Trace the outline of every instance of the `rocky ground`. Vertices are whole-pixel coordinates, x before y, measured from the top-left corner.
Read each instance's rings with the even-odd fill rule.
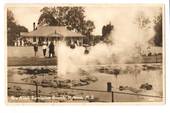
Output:
[[[149,97],[132,95],[130,95],[125,93],[141,94],[157,96],[162,97],[163,95],[162,70],[161,64],[142,64],[137,65],[123,64],[122,65],[108,66],[99,66],[94,68],[94,71],[88,71],[81,69],[79,72],[80,77],[74,81],[70,75],[68,75],[67,79],[62,77],[58,76],[57,71],[57,66],[30,66],[8,67],[8,82],[26,83],[24,84],[18,84],[8,83],[8,88],[9,102],[14,100],[10,98],[25,96],[31,96],[35,97],[35,85],[28,85],[37,82],[39,86],[39,95],[46,97],[50,97],[50,99],[44,99],[42,98],[38,101],[45,102],[53,102],[51,101],[60,102],[112,102],[112,97],[111,93],[107,92],[107,82],[112,82],[113,90],[117,92],[122,92],[122,94],[116,93],[114,95],[114,101],[119,102],[153,102],[162,101],[162,98]],[[34,102],[35,102],[35,98],[28,100]],[[52,97],[51,96],[57,97],[57,99],[51,99]],[[77,98],[79,99],[72,99]]]

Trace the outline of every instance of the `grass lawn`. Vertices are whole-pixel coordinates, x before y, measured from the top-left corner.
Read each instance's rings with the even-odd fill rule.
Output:
[[[34,57],[34,50],[32,46],[20,47],[8,46],[7,49],[7,56],[10,57]],[[37,57],[41,57],[44,58],[43,54],[43,50],[41,46],[38,47]],[[55,53],[57,57],[57,46],[55,46]],[[49,52],[49,51],[47,48],[46,55],[47,57]]]
[[[17,57],[8,57],[8,63],[7,61],[8,66],[44,66],[53,65],[57,65],[57,57],[53,58],[43,58],[29,57],[30,58],[26,57],[19,58]]]
[[[37,57],[34,57],[34,51],[32,46],[28,47],[16,47],[10,46],[8,47],[7,48],[7,65],[10,66],[42,66],[57,65],[57,57],[53,58],[44,57],[43,54],[42,47],[39,47],[37,54]],[[46,56],[48,56],[48,51],[47,49]],[[54,49],[57,51],[57,47]],[[57,54],[57,52],[55,53]]]

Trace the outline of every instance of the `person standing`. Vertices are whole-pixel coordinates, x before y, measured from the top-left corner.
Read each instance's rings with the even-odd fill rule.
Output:
[[[46,56],[47,44],[44,40],[42,47],[43,48],[43,52],[44,58]]]
[[[34,54],[35,52],[34,56],[36,57],[37,56],[38,48],[38,44],[36,42],[34,45]]]
[[[55,55],[54,48],[55,48],[53,43],[52,40],[49,46],[49,59],[51,56],[51,54],[53,58]]]

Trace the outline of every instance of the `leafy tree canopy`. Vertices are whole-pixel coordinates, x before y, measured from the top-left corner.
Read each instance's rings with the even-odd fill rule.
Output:
[[[46,24],[52,26],[68,26],[66,27],[70,30],[74,30],[74,31],[82,33],[84,35],[85,35],[89,36],[95,27],[93,22],[90,20],[85,20],[85,16],[84,13],[85,11],[83,7],[70,7],[64,6],[62,7],[45,7],[40,10],[41,14],[39,18],[38,23],[40,26]]]
[[[135,17],[135,22],[138,26],[139,29],[143,30],[144,29],[148,29],[149,27],[150,22],[151,23],[150,19],[143,13],[145,12],[139,12],[137,15],[136,19]]]
[[[102,35],[101,40],[105,40],[104,41],[108,40],[108,36],[114,28],[114,26],[110,23],[108,24],[103,26],[102,31]]]
[[[154,21],[155,25],[154,29],[156,33],[155,34],[154,38],[154,42],[156,46],[162,46],[162,14],[159,15],[154,18]]]
[[[151,22],[151,21],[154,22],[155,26],[154,27],[155,34],[153,38],[152,37],[153,41],[153,44],[156,46],[162,46],[162,13],[161,13],[157,16],[155,16],[153,20],[149,19],[144,13],[145,12],[139,12],[136,19],[135,23],[137,24],[139,29],[142,30],[146,29],[146,30],[150,28],[149,25]]]
[[[19,37],[21,31],[22,32],[28,32],[28,29],[26,27],[19,25],[16,24],[13,12],[9,10],[7,10],[7,44],[9,45],[13,45],[14,41]]]

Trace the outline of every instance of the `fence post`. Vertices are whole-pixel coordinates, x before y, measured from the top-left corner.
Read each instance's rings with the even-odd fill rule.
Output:
[[[112,102],[114,102],[114,92],[112,90]]]
[[[113,93],[112,88],[113,88],[111,82],[107,82],[107,92],[111,92],[112,103],[113,101],[114,103],[114,91]]]
[[[36,102],[38,102],[38,85],[36,81],[33,83],[35,83],[36,89]]]

